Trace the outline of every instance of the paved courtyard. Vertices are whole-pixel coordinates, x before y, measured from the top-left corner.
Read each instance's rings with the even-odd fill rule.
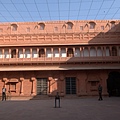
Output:
[[[62,98],[61,101],[61,108],[54,108],[54,99],[44,100],[39,100],[21,101],[0,101],[0,120],[120,120],[120,97],[114,97],[108,98],[110,97],[105,97],[103,101],[99,101],[98,102],[97,97],[88,97],[86,98],[70,99],[66,99]]]

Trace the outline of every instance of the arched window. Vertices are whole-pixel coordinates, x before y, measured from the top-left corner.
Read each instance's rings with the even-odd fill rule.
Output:
[[[68,48],[67,53],[67,57],[74,57],[73,49],[72,48]]]
[[[45,53],[44,49],[40,49],[39,52],[39,57],[45,57]]]
[[[44,30],[45,28],[45,24],[43,23],[39,23],[39,28],[40,30]]]
[[[91,47],[90,50],[90,56],[96,56],[96,49],[93,47]]]
[[[102,56],[102,51],[101,47],[98,47],[97,50],[97,56]]]
[[[111,28],[115,27],[115,22],[113,20],[111,23]]]
[[[116,47],[112,47],[111,56],[117,56],[117,51]]]
[[[11,51],[11,58],[16,58],[17,57],[16,50],[15,49]]]
[[[89,22],[90,26],[90,29],[95,29],[95,25],[97,25],[93,22]]]
[[[67,22],[67,29],[72,29],[73,27],[73,23],[71,22]]]
[[[18,24],[12,24],[11,27],[12,31],[17,31],[18,26],[16,25]]]
[[[87,47],[85,47],[84,50],[84,57],[88,57],[89,56],[89,52]]]

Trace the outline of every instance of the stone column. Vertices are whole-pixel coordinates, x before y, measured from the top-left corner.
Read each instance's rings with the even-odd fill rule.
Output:
[[[75,47],[73,47],[73,56],[71,57],[75,57]]]
[[[13,57],[11,56],[12,54],[11,53],[11,49],[9,49],[9,58]]]
[[[20,86],[20,95],[23,95],[23,82],[24,78],[20,78],[21,85]]]
[[[79,77],[78,75],[76,80],[77,90],[77,94],[79,97],[80,93],[80,86],[79,88],[80,85],[79,80],[80,82]]]
[[[79,79],[79,95],[87,95],[87,90],[86,83],[87,85],[86,81],[87,77],[85,72],[81,72],[77,75],[77,79]]]
[[[68,48],[64,49],[66,50],[66,57],[68,57],[68,56],[67,52]]]
[[[6,50],[2,49],[2,57],[4,60],[4,55],[5,51]]]
[[[103,47],[101,47],[102,54],[102,58],[104,56]]]
[[[82,57],[86,56],[84,54],[85,47],[82,47]]]
[[[63,96],[65,95],[65,85],[64,76],[62,75],[60,75],[60,79],[59,77],[60,81],[61,90],[60,88],[61,96]]]
[[[80,58],[82,56],[81,53],[82,48],[81,47],[79,48],[80,54]]]
[[[32,48],[30,48],[30,57],[32,60]]]
[[[35,95],[35,86],[34,88],[35,84],[35,79],[36,81],[35,77],[32,77],[31,79],[32,83],[31,94],[31,95]]]
[[[16,58],[20,58],[19,57],[18,47],[16,50]]]
[[[23,58],[25,58],[25,48],[23,48]]]
[[[37,56],[38,54],[37,58],[39,58],[39,48],[37,48]]]
[[[88,48],[89,56],[90,58],[90,50],[91,50],[89,46]]]
[[[45,54],[44,60],[46,60],[47,55],[46,52],[47,52],[46,48],[44,48]]]
[[[51,56],[53,59],[53,48],[51,48],[51,52],[52,56]]]
[[[58,48],[59,52],[59,59],[61,56],[61,48]]]
[[[52,77],[48,77],[49,82],[48,87],[48,96],[51,92],[51,87],[50,89],[51,84],[51,80],[54,79]]]
[[[95,48],[96,52],[96,56],[95,57],[99,56],[97,54],[97,50],[98,50],[96,46]]]

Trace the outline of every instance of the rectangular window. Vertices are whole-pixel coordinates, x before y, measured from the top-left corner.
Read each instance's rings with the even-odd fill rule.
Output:
[[[80,30],[83,30],[83,26],[80,26]]]
[[[2,27],[1,29],[0,27],[0,33],[4,32],[3,31]]]
[[[15,92],[16,90],[16,83],[13,82],[13,84],[11,81],[10,86],[10,90],[11,92]]]
[[[29,27],[25,30],[28,32],[30,32],[30,28]]]
[[[54,30],[57,31],[58,31],[58,27],[55,27]]]
[[[101,30],[104,30],[104,26],[101,26]]]

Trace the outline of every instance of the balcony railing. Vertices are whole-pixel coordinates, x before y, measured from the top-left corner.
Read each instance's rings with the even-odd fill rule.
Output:
[[[109,56],[103,57],[99,56],[101,57],[53,57],[47,58],[49,57],[34,58],[0,58],[0,64],[20,64],[24,63],[22,64],[29,63],[27,64],[36,63],[75,63],[79,62],[80,64],[80,62],[84,63],[85,62],[90,62],[88,63],[93,62],[99,62],[97,63],[102,62],[100,63],[105,62],[120,62],[120,56]]]

